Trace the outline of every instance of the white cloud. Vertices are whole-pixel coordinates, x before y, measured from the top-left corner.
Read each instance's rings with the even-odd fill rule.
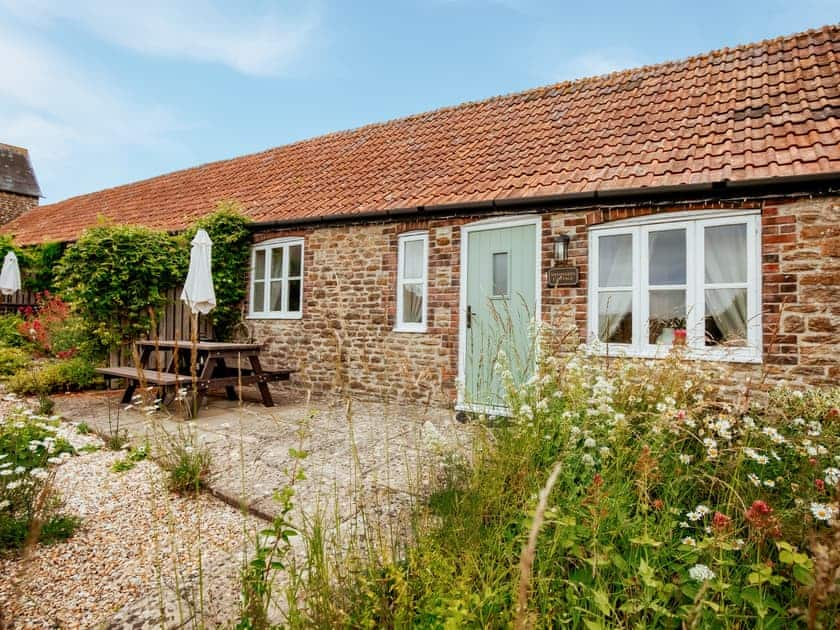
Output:
[[[587,51],[572,57],[558,68],[554,70],[552,80],[558,81],[565,80],[572,80],[592,76],[608,74],[614,72],[645,65],[634,52],[628,50],[610,49]]]
[[[61,22],[73,24],[114,45],[147,55],[222,64],[244,74],[262,76],[274,76],[286,73],[307,48],[313,37],[318,20],[317,11],[310,7],[297,14],[282,13],[276,8],[258,15],[248,13],[236,2],[223,7],[208,0],[193,0],[178,2],[163,0],[148,0],[141,4],[117,2],[110,0],[0,0],[0,7],[5,7],[19,18],[38,24]]]
[[[36,37],[15,32],[0,26],[0,59],[4,60],[3,79],[0,83],[0,140],[28,147],[32,153],[42,185],[57,173],[83,169],[83,155],[97,154],[107,161],[132,148],[175,149],[171,134],[181,129],[172,113],[158,106],[146,105],[110,87],[107,78],[92,74],[72,62],[60,51]],[[47,186],[44,191],[51,199],[56,199]]]

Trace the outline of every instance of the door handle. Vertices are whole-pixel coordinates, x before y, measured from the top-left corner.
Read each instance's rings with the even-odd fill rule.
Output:
[[[471,322],[472,312],[471,307],[472,306],[468,305],[466,311],[466,326],[468,329],[471,328]]]

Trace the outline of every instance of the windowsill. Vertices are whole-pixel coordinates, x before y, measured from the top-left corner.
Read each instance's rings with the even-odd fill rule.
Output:
[[[403,333],[426,333],[428,328],[424,325],[422,326],[413,327],[405,326],[395,326],[392,332]]]
[[[302,311],[297,313],[254,313],[250,314],[245,318],[248,320],[297,320],[302,319]]]
[[[762,355],[751,348],[685,348],[683,356],[689,360],[731,363],[762,364]],[[671,348],[662,346],[650,346],[641,351],[637,349],[619,344],[600,344],[596,347],[588,346],[587,353],[596,356],[624,357],[629,358],[658,359],[666,358],[670,352]]]

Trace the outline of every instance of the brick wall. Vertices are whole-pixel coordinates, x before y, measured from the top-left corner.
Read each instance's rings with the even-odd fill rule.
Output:
[[[27,196],[4,191],[0,191],[0,225],[3,225],[38,205],[38,198]]]
[[[256,337],[267,344],[267,364],[277,366],[294,364],[302,368],[295,384],[319,393],[341,389],[372,398],[452,404],[456,391],[458,343],[460,267],[460,226],[487,215],[411,222],[371,223],[259,234],[258,241],[281,236],[304,236],[304,311],[302,320],[252,320],[251,325]],[[715,364],[715,372],[735,383],[771,384],[782,381],[835,385],[840,379],[840,227],[840,199],[833,197],[780,202],[768,201],[726,205],[735,208],[762,208],[765,360],[762,365]],[[554,237],[564,234],[571,235],[569,263],[580,267],[580,287],[543,289],[543,318],[556,332],[551,341],[553,352],[563,352],[586,338],[587,226],[657,212],[704,209],[697,205],[649,208],[592,208],[573,211],[542,211],[542,270],[552,266]],[[424,334],[394,332],[397,235],[417,228],[429,231],[429,327]]]

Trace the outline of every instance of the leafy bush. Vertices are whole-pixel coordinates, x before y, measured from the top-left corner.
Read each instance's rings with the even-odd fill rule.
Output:
[[[0,346],[0,376],[9,376],[28,366],[31,361],[29,354],[20,348],[12,348]]]
[[[19,314],[7,314],[5,315],[0,315],[0,345],[8,347],[19,347],[24,346],[27,342],[26,336],[22,335],[20,331],[20,327],[24,320]]]
[[[0,421],[0,549],[20,548],[33,531],[36,521],[41,524],[40,539],[46,542],[68,537],[78,524],[78,520],[55,513],[56,502],[50,493],[49,479],[53,468],[74,452],[72,446],[63,439],[55,437],[55,428],[46,418],[34,415],[22,409],[17,409]]]
[[[249,263],[251,236],[247,227],[248,219],[243,216],[239,204],[232,201],[218,203],[215,212],[201,219],[184,234],[185,240],[189,243],[199,228],[205,229],[213,242],[212,255],[212,272],[217,305],[209,315],[216,337],[222,339],[230,337],[235,327],[241,320],[241,305],[246,295],[247,285],[245,276]]]
[[[114,347],[135,339],[149,330],[151,312],[165,305],[165,293],[183,280],[187,251],[179,240],[166,233],[138,227],[103,224],[85,231],[80,239],[68,248],[59,265],[57,282],[64,296],[73,303],[77,312],[90,326],[93,333],[104,346]]]
[[[55,292],[55,271],[65,249],[64,243],[50,242],[23,248],[25,260],[25,271],[22,280],[25,289],[35,292]]]
[[[495,430],[464,474],[450,476],[416,521],[433,523],[407,549],[392,552],[404,560],[387,562],[375,557],[346,565],[328,580],[311,574],[303,608],[292,612],[303,624],[381,627],[500,627],[532,624],[537,627],[778,627],[810,621],[829,627],[840,615],[840,560],[830,552],[840,535],[840,390],[773,393],[767,406],[756,405],[748,412],[720,405],[702,363],[682,361],[678,356],[655,362],[614,361],[610,364],[578,356],[566,361],[548,359],[527,386],[516,390],[509,378],[513,418],[509,424]],[[560,471],[552,488],[545,482],[556,465]],[[548,501],[541,508],[540,491]]]
[[[11,391],[22,395],[45,394],[68,391],[77,391],[90,387],[99,380],[93,365],[85,357],[75,357],[68,359],[45,362],[36,367],[19,371],[10,378],[7,383],[7,388]]]

